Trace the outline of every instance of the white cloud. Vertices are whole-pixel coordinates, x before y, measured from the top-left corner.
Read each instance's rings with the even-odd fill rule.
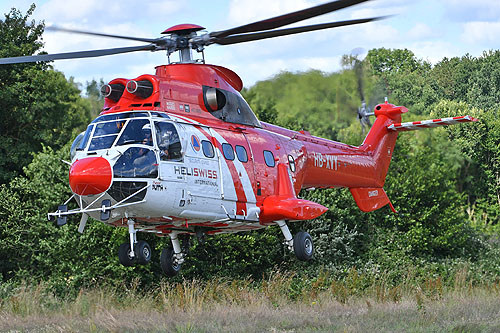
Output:
[[[498,37],[500,34],[500,22],[468,22],[463,25],[464,30],[462,36],[461,36],[464,41],[471,44],[476,44],[493,43],[498,45]]]
[[[485,21],[498,20],[500,9],[500,1],[493,0],[444,0],[445,9],[447,16],[453,20],[462,22],[473,21]]]
[[[419,58],[429,62],[435,64],[440,61],[445,57],[451,58],[457,56],[463,56],[462,51],[455,45],[451,43],[444,41],[424,41],[420,42],[410,43],[407,48],[413,51],[417,58]]]
[[[295,0],[283,0],[265,1],[243,0],[231,0],[229,6],[229,12],[228,17],[230,23],[236,26],[247,24],[252,22],[277,16],[287,13],[292,12],[314,6],[319,1]]]
[[[409,31],[408,33],[408,37],[412,40],[422,40],[432,38],[434,38],[436,34],[434,30],[426,24],[422,23],[418,23],[412,27]]]

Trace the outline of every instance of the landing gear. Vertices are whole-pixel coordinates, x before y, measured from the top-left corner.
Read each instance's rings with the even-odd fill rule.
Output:
[[[150,246],[145,240],[137,241],[136,235],[136,231],[134,227],[134,220],[129,219],[127,223],[129,228],[130,242],[122,244],[119,248],[118,253],[119,260],[121,264],[127,267],[136,264],[147,264],[151,259],[152,252]]]
[[[172,277],[176,275],[180,272],[181,266],[181,265],[174,256],[175,255],[174,250],[172,247],[168,247],[162,251],[160,259],[160,263],[162,270],[167,276]]]
[[[312,239],[310,235],[306,232],[300,230],[293,238],[286,223],[284,220],[275,221],[280,227],[285,238],[285,244],[290,251],[294,251],[297,258],[302,261],[308,261],[312,259],[314,252],[314,248]]]
[[[311,260],[314,252],[314,248],[312,238],[308,233],[303,231],[299,231],[295,236],[293,240],[293,245],[294,251],[298,259],[302,261],[307,261]]]
[[[136,244],[135,248],[135,252],[137,259],[138,263],[144,265],[149,263],[150,262],[152,253],[150,245],[145,241],[141,240]]]
[[[172,232],[170,235],[172,243],[172,247],[168,247],[161,252],[160,262],[162,270],[167,276],[172,277],[178,274],[184,261],[188,251],[189,247],[189,238],[184,240],[182,250],[180,243],[177,232]]]
[[[120,263],[124,266],[128,267],[133,265],[134,263],[134,257],[132,254],[131,248],[129,243],[124,243],[120,245],[118,252],[118,256]]]
[[[122,265],[127,267],[131,266],[135,264],[140,264],[144,265],[150,263],[152,253],[150,245],[145,241],[140,241],[135,244],[134,248],[134,252],[132,252],[130,243],[124,243],[119,247],[118,254],[119,260]]]

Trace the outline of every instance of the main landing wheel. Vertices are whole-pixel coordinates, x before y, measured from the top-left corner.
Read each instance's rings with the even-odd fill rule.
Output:
[[[128,267],[133,265],[136,258],[131,255],[131,250],[130,243],[124,243],[120,245],[118,252],[118,256],[120,263],[124,266]]]
[[[176,263],[174,256],[174,251],[172,247],[168,247],[168,248],[163,249],[161,254],[160,261],[161,267],[163,271],[167,276],[172,277],[178,274],[181,268],[181,264]]]
[[[311,260],[313,256],[314,250],[313,242],[311,237],[308,233],[303,231],[299,231],[295,236],[293,240],[293,245],[294,251],[298,259],[302,261],[307,261]]]

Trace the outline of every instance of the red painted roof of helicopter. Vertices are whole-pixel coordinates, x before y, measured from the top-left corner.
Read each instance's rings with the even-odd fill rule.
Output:
[[[192,24],[181,24],[170,27],[161,33],[163,34],[176,33],[180,33],[184,32],[185,33],[189,33],[205,29],[204,27],[198,25]]]
[[[149,109],[153,106],[153,110],[185,114],[185,112],[177,107],[173,108],[172,105],[180,104],[187,105],[191,108],[192,116],[215,120],[216,118],[206,110],[201,92],[203,85],[222,89],[235,92],[236,93],[242,89],[243,85],[241,78],[231,70],[221,66],[201,64],[172,64],[156,66],[156,75],[145,74],[133,79],[137,81],[146,80],[151,82],[153,86],[153,94],[149,97],[144,99],[129,93],[125,90],[119,101],[114,102],[110,99],[106,98],[104,108],[102,114],[118,112],[129,110],[131,106],[135,109],[144,107]],[[111,84],[121,84],[125,87],[130,80],[122,78],[118,78],[108,82]],[[157,103],[162,106],[156,107]]]

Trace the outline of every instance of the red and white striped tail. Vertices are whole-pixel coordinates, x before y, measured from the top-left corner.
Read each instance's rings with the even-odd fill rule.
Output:
[[[390,130],[397,131],[407,131],[418,130],[428,128],[435,128],[433,127],[452,125],[461,123],[478,121],[478,119],[468,115],[462,116],[446,118],[430,120],[418,121],[414,122],[398,123],[394,123],[386,127]]]

